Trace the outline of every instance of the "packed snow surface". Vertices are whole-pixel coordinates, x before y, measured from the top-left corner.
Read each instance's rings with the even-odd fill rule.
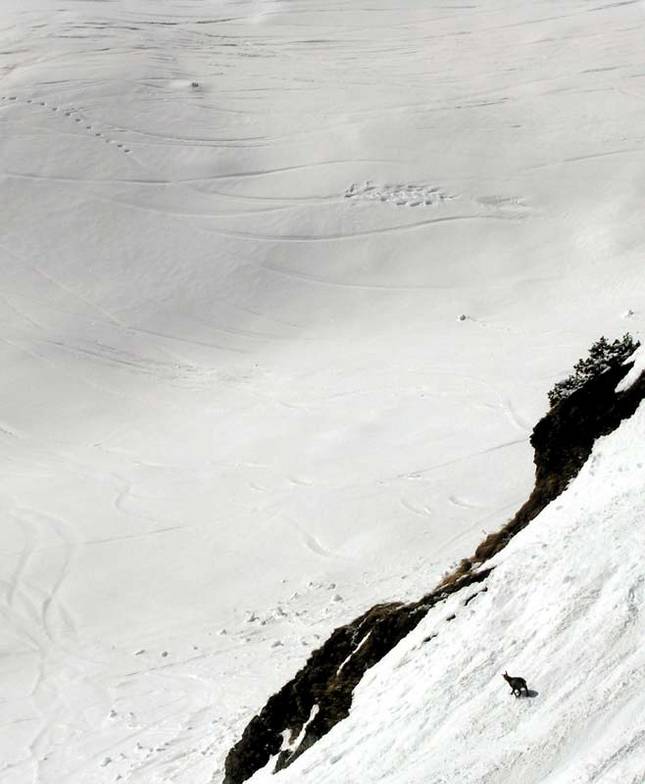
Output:
[[[123,0],[4,0],[0,5],[0,349],[3,368],[0,407],[0,614],[0,774],[3,784],[102,784],[115,781],[201,784],[221,778],[223,757],[245,723],[334,627],[380,599],[417,597],[521,504],[532,484],[529,430],[544,410],[547,390],[599,335],[641,334],[645,309],[643,204],[645,103],[644,5],[640,2],[497,0],[465,4],[414,0]]]
[[[288,769],[274,776],[261,771],[249,781],[282,784],[360,784],[367,781],[388,784],[517,784],[641,784],[645,779],[645,572],[642,565],[645,548],[645,404],[636,414],[609,437],[599,439],[588,462],[567,490],[492,561],[496,568],[485,584],[488,589],[464,605],[468,596],[458,595],[431,610],[419,626],[365,676],[356,691],[351,714]],[[514,698],[500,674],[505,671],[527,679],[528,697]]]

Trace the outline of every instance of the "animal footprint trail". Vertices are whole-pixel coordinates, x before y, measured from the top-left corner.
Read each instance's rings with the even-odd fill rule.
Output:
[[[22,104],[30,106],[34,109],[38,107],[49,110],[53,113],[59,113],[76,124],[81,124],[86,123],[84,129],[90,133],[94,138],[102,140],[106,143],[114,146],[125,154],[129,154],[133,151],[124,144],[106,136],[103,132],[97,129],[74,107],[61,107],[57,105],[51,105],[45,101],[38,101],[30,98],[22,99],[19,96],[12,95],[8,96],[0,96],[0,106],[12,104]]]
[[[446,193],[436,186],[421,184],[393,184],[375,185],[371,180],[367,180],[361,185],[354,183],[346,190],[344,195],[346,199],[369,201],[377,201],[399,207],[434,207],[445,201],[457,198]]]
[[[436,186],[428,184],[392,184],[376,185],[370,179],[361,184],[353,183],[344,192],[345,200],[377,202],[399,208],[436,208],[445,203],[463,198],[476,208],[479,214],[506,219],[520,219],[530,214],[529,206],[524,198],[498,195],[475,197],[462,194],[451,194]]]

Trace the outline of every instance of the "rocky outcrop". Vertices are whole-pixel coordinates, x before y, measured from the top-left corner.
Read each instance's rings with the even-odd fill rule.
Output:
[[[354,621],[333,631],[328,640],[312,654],[306,664],[289,683],[269,699],[262,711],[250,721],[238,743],[229,751],[225,766],[225,784],[240,784],[277,755],[275,771],[287,766],[322,737],[337,723],[348,716],[354,689],[366,671],[381,659],[420,622],[429,609],[467,586],[483,582],[492,570],[484,569],[464,576],[450,585],[429,594],[419,601],[409,604],[395,603],[376,605]],[[296,739],[304,730],[304,735],[295,749],[281,751],[285,734]]]
[[[632,416],[645,396],[645,373],[625,392],[616,393],[616,387],[632,368],[632,364],[616,364],[601,374],[592,378],[582,387],[555,405],[533,430],[530,441],[534,449],[535,486],[527,501],[501,530],[488,536],[478,547],[472,560],[476,562],[486,561],[505,546],[510,539],[527,525],[552,501],[563,492],[569,483],[578,473],[589,456],[597,438],[611,433],[624,420]]]
[[[471,558],[467,559],[433,591],[414,604],[395,603],[376,605],[354,621],[335,630],[321,648],[313,652],[306,664],[282,689],[270,698],[259,714],[252,719],[226,758],[224,784],[241,784],[275,757],[275,771],[286,767],[349,714],[354,689],[366,671],[381,659],[418,624],[428,611],[451,595],[486,580],[493,567],[485,568],[485,562],[498,552],[566,488],[589,456],[596,438],[611,432],[625,419],[631,416],[645,396],[645,373],[626,392],[616,393],[615,388],[632,366],[617,363],[552,408],[536,426],[531,437],[536,468],[534,488],[528,500],[502,529],[484,540]],[[479,591],[469,593],[464,602],[469,604]]]

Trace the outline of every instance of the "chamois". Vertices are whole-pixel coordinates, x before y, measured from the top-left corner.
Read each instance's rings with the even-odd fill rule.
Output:
[[[519,677],[515,677],[509,676],[506,671],[502,676],[507,682],[511,686],[512,694],[517,697],[521,696],[523,690],[527,697],[528,695],[528,690],[527,685],[525,679]]]

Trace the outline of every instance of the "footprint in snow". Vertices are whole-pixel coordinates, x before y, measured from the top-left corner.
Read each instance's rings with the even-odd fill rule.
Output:
[[[17,96],[0,96],[0,100],[4,101],[6,100],[15,102],[21,100],[26,104],[33,105],[37,105],[41,107],[48,108],[53,112],[62,112],[64,116],[71,119],[78,124],[84,122],[83,118],[78,116],[74,116],[78,110],[74,107],[69,107],[66,109],[56,105],[49,105],[47,101],[36,101],[30,98],[21,99]],[[87,124],[84,129],[89,131],[97,138],[103,139],[107,144],[115,144],[120,150],[126,154],[130,154],[132,151],[121,143],[117,143],[115,140],[105,137],[104,133],[100,131],[96,131],[91,124]]]
[[[388,203],[398,207],[434,207],[444,201],[454,198],[434,186],[419,184],[374,185],[373,181],[367,180],[361,185],[354,183],[346,190],[344,195],[347,199],[371,201],[378,201],[382,203]]]

